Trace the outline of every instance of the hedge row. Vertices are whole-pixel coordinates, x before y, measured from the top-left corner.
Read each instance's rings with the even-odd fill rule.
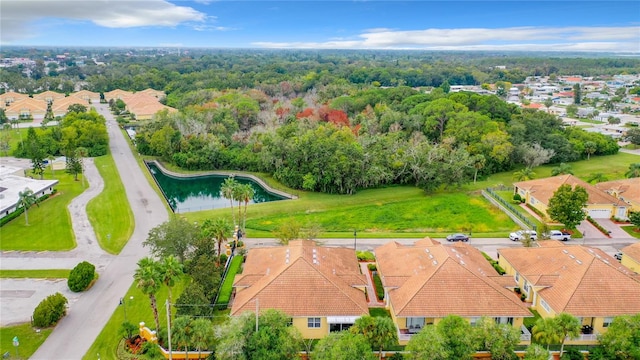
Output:
[[[374,285],[376,293],[376,296],[378,300],[383,300],[384,298],[384,290],[381,279],[377,273],[374,273],[373,276]]]
[[[587,216],[587,220],[593,225],[601,232],[605,235],[609,236],[610,234],[608,230],[603,227],[592,218],[589,216]]]
[[[232,292],[233,287],[233,283],[236,273],[238,273],[243,262],[243,256],[235,256],[231,261],[229,268],[219,293],[218,300],[216,305],[218,305],[223,308],[226,308],[230,300]]]
[[[483,252],[482,253],[482,254],[488,262],[489,262],[499,275],[503,275],[507,272],[498,264],[499,263],[487,254]]]

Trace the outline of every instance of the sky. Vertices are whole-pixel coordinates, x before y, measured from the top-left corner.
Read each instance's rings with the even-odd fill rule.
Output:
[[[291,0],[287,1],[175,0],[0,0],[0,45],[105,47],[248,48],[325,49],[399,49],[454,50],[553,51],[627,52],[640,54],[640,0],[608,1],[604,0],[572,1],[477,1],[429,1],[325,0],[321,1]]]

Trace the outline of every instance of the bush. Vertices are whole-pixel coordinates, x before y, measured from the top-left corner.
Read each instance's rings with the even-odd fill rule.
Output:
[[[376,273],[377,274],[373,274],[373,277],[376,294],[377,299],[380,300],[384,299],[384,289],[381,280],[380,276]]]
[[[584,356],[581,351],[576,348],[572,347],[568,347],[565,351],[561,358],[563,360],[584,360]]]
[[[375,256],[372,252],[368,251],[357,251],[357,257],[359,261],[363,261],[374,262],[375,260]]]
[[[88,262],[84,261],[79,263],[75,268],[71,270],[68,280],[68,285],[70,290],[74,292],[80,292],[85,290],[91,283],[95,277],[95,266]]]
[[[61,293],[57,293],[48,297],[41,301],[34,311],[33,316],[33,326],[42,328],[54,325],[66,314],[66,306],[68,301]]]
[[[601,232],[605,235],[609,236],[609,231],[603,227],[592,218],[589,216],[587,216],[587,220],[593,225]]]
[[[376,271],[377,269],[377,268],[376,264],[368,264],[367,266],[370,271]]]
[[[514,194],[513,198],[514,202],[521,203],[523,200],[520,194],[516,193],[517,194]]]

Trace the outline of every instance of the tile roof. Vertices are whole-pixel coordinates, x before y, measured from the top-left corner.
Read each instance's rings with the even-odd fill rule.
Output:
[[[513,183],[514,186],[523,189],[528,190],[536,199],[544,204],[548,204],[549,200],[557,189],[562,185],[567,184],[574,188],[578,186],[585,188],[589,196],[587,203],[588,205],[595,204],[613,204],[621,206],[626,206],[627,204],[611,195],[580,179],[570,174]]]
[[[610,194],[613,193],[617,193],[619,197],[640,203],[640,178],[630,178],[628,179],[616,180],[603,182],[596,184],[595,187]]]
[[[52,105],[52,112],[57,113],[66,113],[71,105],[75,104],[79,104],[84,106],[88,108],[88,102],[80,98],[74,96],[70,96],[55,101]]]
[[[56,100],[60,99],[65,98],[65,94],[52,91],[49,90],[38,94],[34,94],[32,98],[39,100],[46,100],[50,98],[55,101]]]
[[[620,250],[622,251],[625,256],[628,256],[635,260],[635,261],[640,262],[640,242],[627,246]]]
[[[83,99],[99,99],[100,95],[99,93],[90,91],[88,90],[80,90],[80,91],[73,93],[70,94],[70,96],[74,96]]]
[[[366,278],[361,272],[355,253],[352,249],[323,247],[316,245],[313,241],[299,240],[290,242],[288,246],[252,249],[249,252],[241,274],[236,275],[234,282],[236,293],[231,310],[231,315],[238,315],[246,311],[255,311],[255,299],[258,299],[260,309],[278,309],[293,317],[316,316],[360,316],[368,314],[368,307],[364,292],[355,287],[365,288]]]
[[[397,316],[406,317],[416,316],[429,317],[442,317],[452,314],[469,317],[482,316],[502,316],[525,317],[531,315],[526,306],[513,292],[506,289],[503,285],[514,286],[513,278],[510,283],[506,279],[495,280],[497,274],[493,268],[477,249],[467,244],[459,243],[445,246],[434,240],[426,241],[422,240],[411,246],[404,246],[393,241],[375,249],[378,268],[383,284],[388,291],[390,302]]]
[[[29,98],[29,96],[25,94],[18,93],[13,91],[10,91],[3,94],[0,94],[0,101],[2,102],[6,102],[6,100],[11,99],[13,100],[11,101],[16,101],[24,99]]]
[[[122,99],[126,97],[130,96],[134,93],[120,89],[116,89],[111,91],[104,93],[104,96],[107,101],[111,99]]]
[[[170,111],[178,111],[175,109],[167,106],[159,102],[158,98],[148,93],[142,92],[138,92],[122,99],[125,103],[129,111],[133,113],[138,117],[143,116],[148,116],[156,114],[159,111],[166,109]]]
[[[6,113],[19,113],[23,109],[28,109],[33,112],[46,112],[47,108],[47,104],[44,100],[40,100],[27,97],[23,99],[12,102],[6,109]]]
[[[575,245],[567,245],[554,241],[541,241],[546,246],[526,248],[508,248],[498,249],[499,256],[507,261],[524,278],[538,288],[537,293],[556,312],[567,312],[575,316],[615,316],[625,314],[632,314],[640,312],[640,277],[634,274],[612,257],[598,249]]]

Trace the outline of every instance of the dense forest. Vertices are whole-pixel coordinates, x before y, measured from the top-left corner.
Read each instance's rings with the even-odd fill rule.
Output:
[[[183,50],[181,54],[148,50],[120,50],[103,49],[85,53],[83,65],[79,66],[72,56],[54,68],[37,59],[35,68],[28,77],[19,66],[0,69],[0,76],[18,91],[29,93],[53,89],[68,92],[79,86],[97,92],[119,89],[135,91],[151,88],[166,91],[165,103],[181,111],[177,113],[159,113],[155,120],[138,128],[136,142],[140,153],[159,157],[183,168],[205,170],[228,169],[267,172],[290,187],[332,193],[353,193],[359,189],[394,184],[412,184],[430,191],[446,186],[456,186],[485,175],[522,166],[529,168],[544,162],[558,163],[574,161],[592,155],[612,154],[618,152],[618,145],[609,137],[575,128],[566,128],[556,116],[543,111],[523,110],[497,96],[462,92],[449,93],[451,85],[489,85],[505,89],[531,75],[580,75],[608,79],[614,74],[640,73],[640,60],[629,58],[515,54],[401,51],[365,51]],[[57,49],[33,50],[31,58],[55,56]],[[2,52],[4,56],[12,54],[10,49]]]

